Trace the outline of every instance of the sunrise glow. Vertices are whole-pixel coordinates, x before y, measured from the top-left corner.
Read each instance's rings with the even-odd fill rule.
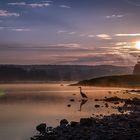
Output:
[[[140,41],[137,41],[135,45],[136,48],[140,50]]]

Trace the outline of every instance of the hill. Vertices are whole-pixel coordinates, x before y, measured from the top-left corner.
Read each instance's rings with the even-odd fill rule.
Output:
[[[71,65],[0,65],[0,82],[4,82],[31,81],[73,81],[78,81],[91,78],[91,77],[96,78],[96,77],[112,75],[130,74],[133,72],[133,68],[131,67],[124,67],[107,65],[93,66],[89,66]]]
[[[90,86],[100,86],[115,87],[140,87],[140,75],[122,75],[118,76],[118,75],[116,76],[108,76],[97,78],[95,78],[88,80],[81,81],[74,85]]]

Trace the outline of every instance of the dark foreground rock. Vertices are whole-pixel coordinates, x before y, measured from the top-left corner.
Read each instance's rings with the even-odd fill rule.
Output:
[[[139,114],[133,114],[129,115],[114,115],[106,117],[101,118],[103,119],[93,118],[82,118],[79,123],[73,122],[66,125],[61,125],[55,128],[47,128],[45,134],[42,134],[32,137],[31,140],[139,140],[140,138],[140,117],[137,115]]]
[[[119,108],[122,112],[124,108],[125,109],[130,109],[128,110],[132,112],[129,114],[121,114],[108,116],[104,116],[101,118],[81,118],[79,122],[69,122],[65,119],[64,119],[60,121],[60,125],[54,128],[50,127],[46,127],[45,134],[43,128],[43,133],[41,133],[31,138],[30,140],[140,140],[140,99],[135,98],[132,100],[123,100],[125,103],[123,107]],[[113,101],[111,100],[119,101],[117,100],[122,101],[122,99],[116,98],[117,97],[113,98],[107,99],[107,101]]]

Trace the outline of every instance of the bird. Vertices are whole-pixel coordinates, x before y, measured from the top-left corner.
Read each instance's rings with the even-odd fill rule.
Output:
[[[80,87],[79,86],[80,90],[80,93],[83,99],[84,98],[88,98],[86,94],[82,92],[82,88]]]

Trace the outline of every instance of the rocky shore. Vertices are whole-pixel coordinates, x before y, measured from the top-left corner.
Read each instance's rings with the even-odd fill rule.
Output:
[[[64,119],[60,121],[60,125],[54,128],[52,127],[48,127],[47,124],[43,123],[37,126],[36,129],[40,133],[30,138],[30,140],[140,140],[140,99],[136,98],[130,99],[121,99],[118,97],[112,97],[110,98],[106,98],[103,100],[107,103],[108,102],[124,102],[123,106],[117,108],[120,113],[121,114],[113,114],[109,116],[103,116],[91,118],[81,118],[79,122],[75,122],[73,121],[69,122],[65,119]],[[131,112],[129,114],[125,114],[126,110],[127,111]]]

